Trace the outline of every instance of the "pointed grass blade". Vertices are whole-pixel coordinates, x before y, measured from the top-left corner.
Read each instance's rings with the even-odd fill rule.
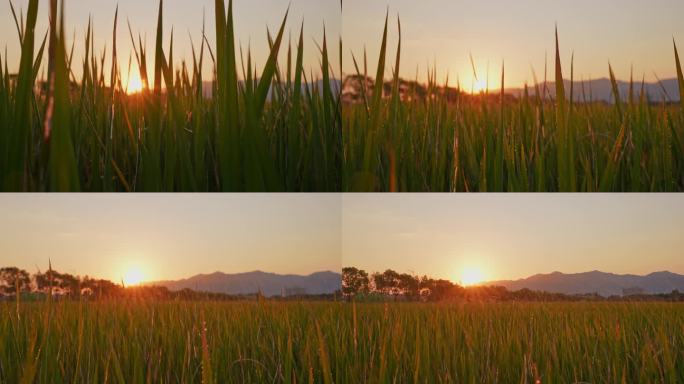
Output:
[[[564,80],[563,78],[558,35],[558,31],[556,27],[555,37],[556,45],[555,67],[556,99],[558,110],[564,114],[565,108],[565,91]]]
[[[3,171],[2,182],[5,191],[19,191],[26,188],[25,171],[29,146],[29,141],[33,118],[32,102],[33,96],[33,78],[35,28],[37,20],[39,0],[29,0],[26,21],[22,26],[20,35],[21,39],[21,56],[14,97],[13,122],[8,129],[8,138],[3,149],[5,155],[4,164],[0,166]]]
[[[163,0],[160,0],[159,4],[157,25],[156,32],[155,66],[154,92],[157,96],[161,96],[162,81],[163,73],[162,69],[163,57],[164,53],[163,52]]]
[[[224,0],[215,0],[216,32],[216,73],[217,101],[218,105],[217,112],[217,144],[221,184],[224,192],[232,192],[242,190],[244,185],[242,173],[242,152],[240,143],[241,135],[239,121],[238,89],[233,20],[233,7],[232,0],[229,1],[227,16]]]
[[[80,184],[72,141],[71,134],[72,127],[71,122],[71,115],[70,86],[64,37],[64,2],[61,3],[59,34],[55,31],[56,17],[52,19],[53,27],[51,28],[54,34],[51,39],[56,45],[51,51],[55,53],[52,78],[53,82],[52,89],[48,103],[53,107],[48,110],[45,119],[47,124],[51,124],[52,130],[49,140],[50,151],[48,163],[49,177],[49,190],[60,192],[79,192]]]
[[[284,33],[285,27],[289,12],[288,8],[281,25],[277,37],[274,42],[257,87],[256,96],[255,110],[259,115],[262,112],[267,99],[275,72],[276,72],[278,56]]]
[[[683,74],[679,56],[676,44],[673,39],[673,41],[675,56],[677,75],[679,89],[680,97],[680,104],[684,112],[684,74]]]

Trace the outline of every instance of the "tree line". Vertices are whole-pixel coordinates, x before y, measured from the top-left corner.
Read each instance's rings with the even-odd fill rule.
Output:
[[[457,295],[463,288],[447,280],[429,278],[428,276],[419,277],[404,273],[402,274],[389,269],[382,273],[369,274],[364,270],[353,267],[345,267],[342,273],[342,292],[345,298],[352,298],[364,296],[380,295],[393,298],[399,298],[411,300],[438,301],[452,295]]]
[[[109,280],[92,278],[88,276],[76,276],[71,274],[58,272],[50,266],[47,271],[31,274],[25,270],[15,267],[6,267],[0,268],[0,300],[10,300],[20,297],[24,300],[37,300],[49,297],[66,300],[81,299],[102,299],[135,298],[170,300],[213,300],[222,301],[245,300],[261,300],[265,299],[261,293],[233,295],[229,294],[212,292],[199,292],[189,289],[185,289],[178,291],[171,291],[167,287],[157,286],[142,286],[126,287],[123,283],[117,284]],[[340,293],[311,295],[304,294],[294,295],[286,297],[269,298],[269,300],[285,301],[290,300],[314,300],[329,301],[336,300]]]
[[[117,284],[109,280],[92,278],[88,276],[77,276],[66,273],[60,273],[50,267],[47,271],[30,274],[25,270],[15,267],[8,267],[0,268],[0,298],[11,299],[21,296],[27,299],[36,299],[50,297],[64,299],[96,299],[129,298],[135,297],[157,299],[187,299],[236,300],[240,297],[217,293],[199,293],[188,289],[174,292],[165,287],[155,286],[144,286],[126,287],[122,284]]]
[[[510,291],[506,288],[501,286],[482,286],[464,287],[444,279],[435,279],[428,276],[416,276],[405,273],[399,273],[393,270],[389,269],[381,273],[377,272],[370,274],[364,270],[353,267],[345,267],[342,273],[342,295],[348,300],[372,301],[377,300],[434,302],[450,300],[507,301],[594,301],[617,300],[642,301],[684,301],[684,293],[676,291],[666,294],[641,294],[626,296],[618,296],[604,297],[597,294],[590,294],[568,295],[560,293],[553,293],[524,289],[516,291]]]
[[[47,271],[30,274],[25,270],[15,267],[5,267],[0,269],[0,295],[7,297],[13,297],[17,295],[30,294],[37,294],[68,297],[85,296],[90,296],[105,297],[114,296],[121,293],[122,287],[108,280],[92,278],[88,276],[82,277],[56,271],[50,267]]]

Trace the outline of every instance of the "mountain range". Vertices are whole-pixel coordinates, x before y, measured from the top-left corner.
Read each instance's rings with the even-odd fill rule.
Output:
[[[614,102],[614,98],[611,81],[606,77],[583,82],[579,81],[573,81],[574,91],[573,99],[578,102],[589,101],[601,101],[610,103]],[[679,94],[678,81],[675,77],[671,79],[664,79],[659,82],[645,83],[643,85],[645,95],[650,102],[672,102],[679,101]],[[630,82],[624,81],[620,81],[616,81],[618,90],[622,101],[627,101],[629,97]],[[519,97],[523,95],[524,88],[511,88],[506,90],[506,93]],[[634,97],[638,100],[642,86],[641,82],[634,82],[633,87]],[[547,85],[547,98],[550,94],[555,98],[555,82],[549,82]],[[571,82],[565,79],[564,83],[565,91],[568,98],[570,97],[570,90]],[[536,93],[534,85],[528,88],[530,95],[535,95]],[[543,83],[538,85],[543,92]],[[491,93],[497,90],[490,90]]]
[[[512,291],[524,289],[554,293],[573,294],[589,294],[596,293],[605,297],[616,295],[620,296],[627,295],[669,293],[676,289],[684,293],[684,276],[666,271],[652,273],[644,276],[627,274],[623,275],[596,271],[582,273],[566,274],[557,271],[549,274],[538,274],[524,279],[487,282],[485,285],[502,286]]]
[[[230,274],[219,272],[208,274],[200,274],[186,279],[154,282],[148,285],[164,286],[173,291],[179,291],[185,289],[189,289],[200,292],[206,292],[221,293],[233,295],[248,295],[260,292],[264,295],[269,297],[283,295],[289,296],[298,295],[307,295],[330,294],[341,289],[341,274],[329,271],[314,273],[306,276],[298,275],[282,275],[258,271],[244,273]]]
[[[598,294],[605,297],[648,294],[671,293],[674,289],[684,293],[684,276],[667,271],[657,272],[646,275],[616,274],[597,271],[569,274],[558,272],[546,274],[538,274],[518,280],[505,280],[485,282],[481,285],[501,286],[511,291],[517,291],[523,289],[571,295]],[[208,274],[200,274],[186,279],[152,282],[147,285],[163,286],[173,291],[188,289],[200,292],[209,292],[236,295],[248,295],[260,292],[267,297],[286,295],[284,296],[331,294],[341,289],[341,274],[329,271],[313,273],[309,275],[283,275],[258,271],[253,272],[230,274],[219,272]]]

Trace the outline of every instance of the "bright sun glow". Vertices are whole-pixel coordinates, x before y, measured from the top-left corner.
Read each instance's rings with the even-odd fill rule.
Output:
[[[137,74],[132,74],[128,81],[126,92],[126,93],[131,94],[138,93],[142,91],[143,89],[143,84],[140,78]]]
[[[474,80],[472,86],[472,93],[476,94],[479,93],[487,91],[488,85],[487,86],[487,81],[483,79],[477,79],[479,80]]]
[[[465,286],[470,286],[477,285],[485,281],[485,277],[483,272],[480,268],[474,267],[467,267],[462,270],[461,274],[461,278],[460,283]]]
[[[123,277],[123,281],[126,286],[135,286],[141,284],[144,280],[144,275],[141,269],[134,267],[130,267]]]

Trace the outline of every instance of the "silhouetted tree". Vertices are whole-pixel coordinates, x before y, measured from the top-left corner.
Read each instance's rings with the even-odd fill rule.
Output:
[[[80,295],[80,280],[75,276],[65,273],[60,273],[50,268],[44,273],[38,273],[35,277],[36,284],[38,291],[48,294],[56,294],[64,296],[76,296]]]
[[[349,268],[344,268],[342,276],[342,291],[344,296],[350,298],[360,294],[364,294],[369,292],[369,278],[367,272],[356,268],[351,267]]]
[[[31,285],[30,275],[24,270],[14,267],[6,267],[1,269],[0,270],[0,294],[12,296],[16,294],[30,291],[30,283]]]
[[[120,296],[121,292],[123,289],[122,287],[110,281],[102,279],[91,279],[84,285],[90,289],[95,297],[100,298],[110,298]]]
[[[429,301],[439,301],[451,296],[452,297],[457,297],[460,293],[460,287],[457,285],[449,281],[441,279],[437,280],[430,278],[424,277],[420,283],[421,295]]]
[[[400,290],[399,286],[400,282],[400,275],[396,272],[390,269],[381,274],[375,273],[372,277],[375,290],[385,295],[392,296],[394,297],[400,294]]]
[[[35,274],[35,282],[37,291],[44,293],[50,296],[54,287],[53,280],[53,272],[50,267],[50,269],[44,273],[39,272]]]
[[[80,296],[81,287],[80,286],[80,279],[70,274],[65,274],[60,273],[56,274],[58,286],[62,294],[66,295],[71,297]]]
[[[420,289],[420,283],[419,279],[409,274],[402,274],[398,276],[398,286],[402,294],[409,299],[413,300],[419,297]]]
[[[393,270],[389,269],[382,273],[372,273],[368,287],[369,292],[374,294],[366,299],[371,300],[383,300],[383,295],[395,299],[400,297],[413,301],[417,300],[434,302],[446,300],[501,301],[635,301],[684,301],[684,294],[676,290],[666,294],[648,294],[604,297],[596,293],[571,295],[523,289],[516,291],[510,291],[506,288],[501,286],[486,286],[462,287],[447,280],[433,279],[428,276],[418,277],[407,274],[399,274]],[[357,268],[344,268],[344,281],[352,281],[351,277],[359,271]]]

